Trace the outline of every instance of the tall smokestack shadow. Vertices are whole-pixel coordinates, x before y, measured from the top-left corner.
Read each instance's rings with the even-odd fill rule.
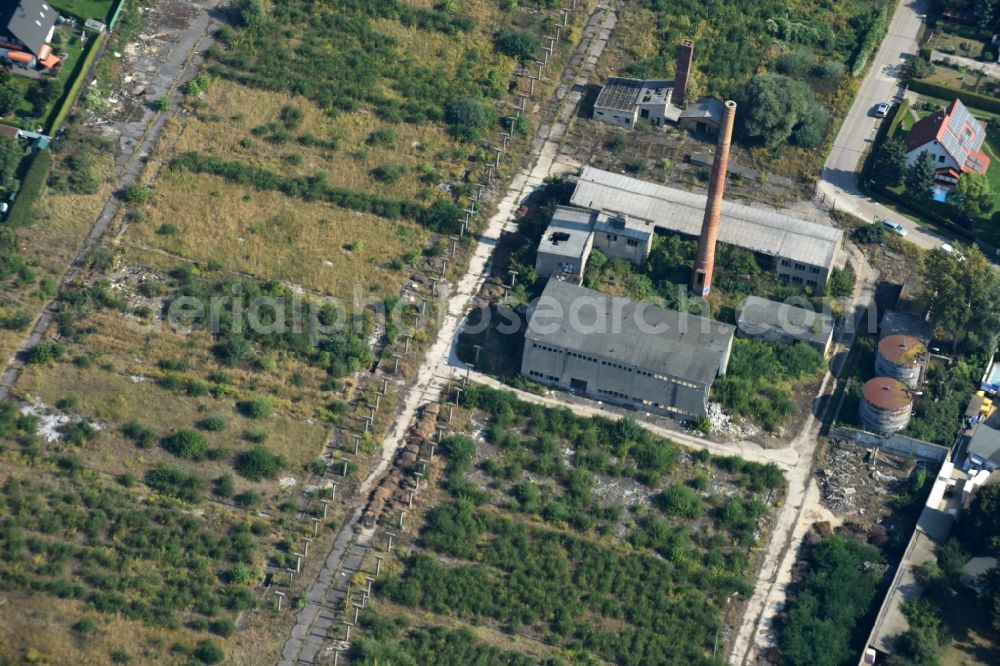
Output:
[[[691,277],[691,288],[694,293],[703,297],[710,294],[718,232],[721,219],[721,211],[733,128],[737,104],[733,101],[729,100],[724,103],[724,113],[719,132],[718,146],[713,164],[702,229],[699,241],[699,245]]]

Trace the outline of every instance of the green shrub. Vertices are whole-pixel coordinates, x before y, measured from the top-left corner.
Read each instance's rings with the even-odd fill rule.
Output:
[[[198,643],[193,653],[194,657],[205,664],[214,664],[222,662],[225,657],[225,653],[221,647],[211,639],[204,639]]]
[[[225,474],[214,480],[213,493],[220,497],[227,498],[232,497],[235,493],[235,484],[232,476],[228,474]]]
[[[155,433],[150,429],[134,419],[123,426],[122,430],[123,434],[134,442],[137,447],[142,448],[150,448],[156,439]]]
[[[285,460],[281,456],[272,453],[262,446],[256,446],[250,450],[237,455],[234,466],[237,472],[248,479],[256,481],[275,478],[285,465]]]
[[[248,490],[233,497],[234,502],[241,507],[247,508],[255,506],[260,502],[261,496],[257,492]]]
[[[146,473],[146,483],[154,490],[163,494],[168,495],[189,503],[196,503],[201,501],[204,490],[204,480],[200,477],[183,469],[167,465],[160,465],[150,470]]]
[[[144,186],[138,183],[133,183],[119,191],[120,198],[127,204],[134,206],[139,206],[146,205],[150,201],[152,194],[150,190]]]
[[[251,400],[241,401],[238,405],[239,411],[245,416],[252,418],[265,418],[270,416],[273,411],[273,405],[272,401],[266,398],[256,398]]]
[[[199,429],[215,432],[225,430],[229,425],[229,421],[226,416],[219,414],[215,414],[201,420],[196,424]]]
[[[50,340],[43,340],[31,348],[27,354],[27,362],[33,364],[48,364],[62,359],[66,350],[65,346],[56,341]]]
[[[222,637],[227,638],[233,634],[235,630],[235,626],[232,620],[228,618],[221,618],[213,621],[209,625],[209,630],[213,633]]]
[[[194,460],[200,460],[204,459],[207,446],[207,440],[202,434],[194,430],[184,429],[165,437],[161,443],[164,449],[177,456],[185,459]]]

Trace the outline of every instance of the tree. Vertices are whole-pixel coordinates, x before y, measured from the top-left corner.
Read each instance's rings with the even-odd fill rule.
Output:
[[[62,93],[62,84],[56,79],[44,79],[34,86],[28,94],[28,101],[32,103],[34,115],[40,117],[45,114],[51,104],[57,100]]]
[[[883,143],[876,156],[871,172],[871,179],[884,187],[897,187],[902,184],[907,165],[907,160],[905,147],[902,141],[896,138],[889,138]]]
[[[818,107],[812,92],[805,83],[778,74],[758,74],[747,83],[739,94],[740,108],[737,114],[737,121],[741,135],[750,140],[759,141],[768,147],[776,147],[788,141],[810,113],[816,113]],[[815,120],[807,120],[802,140],[807,142],[814,139]]]
[[[921,270],[921,274],[930,292],[928,296],[931,316],[938,328],[953,335],[953,350],[957,350],[959,344],[966,342],[971,347],[992,349],[995,332],[1000,325],[1000,278],[981,251],[974,245],[964,250],[964,256],[956,252],[948,253],[936,248],[926,254]]]
[[[452,134],[466,141],[479,141],[481,130],[490,124],[490,115],[482,102],[476,98],[466,97],[449,104],[446,109],[445,119],[449,123]]]
[[[929,151],[922,151],[915,162],[906,170],[904,179],[907,193],[910,197],[916,200],[924,200],[930,197],[936,176],[933,157]]]
[[[993,195],[990,184],[985,175],[974,171],[963,173],[956,186],[947,195],[947,201],[957,207],[964,217],[970,219],[987,216],[992,209],[992,203]]]
[[[927,60],[918,56],[909,58],[904,65],[902,69],[901,77],[906,81],[925,78],[933,74],[935,70],[933,65]]]
[[[540,45],[538,38],[531,33],[503,28],[494,34],[493,40],[495,51],[508,56],[517,58],[523,64],[535,58]]]
[[[994,484],[989,484],[981,487],[977,490],[967,510],[962,513],[958,526],[958,538],[973,554],[1000,555],[1000,485]]]
[[[0,68],[0,116],[5,116],[12,115],[17,108],[23,96],[14,85],[14,76],[5,68]]]
[[[17,170],[23,157],[25,152],[18,139],[0,138],[0,188],[7,190],[12,190],[16,185],[16,180]]]

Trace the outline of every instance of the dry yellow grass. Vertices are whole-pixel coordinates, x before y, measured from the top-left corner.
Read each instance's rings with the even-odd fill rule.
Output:
[[[69,363],[43,368],[33,367],[23,375],[18,385],[22,397],[29,401],[36,396],[50,406],[72,394],[78,398],[77,415],[107,426],[92,443],[80,449],[79,453],[87,467],[110,474],[129,472],[141,474],[148,467],[160,462],[187,465],[208,479],[232,471],[230,459],[190,463],[178,459],[157,446],[147,449],[138,449],[121,434],[121,425],[135,419],[161,436],[176,430],[195,427],[197,422],[211,415],[224,415],[230,422],[224,431],[204,433],[211,447],[225,447],[233,454],[253,446],[241,437],[249,429],[264,429],[269,435],[264,446],[286,458],[288,475],[301,477],[303,466],[320,457],[328,432],[328,427],[313,420],[289,415],[277,409],[271,417],[251,420],[238,412],[233,399],[216,399],[210,396],[194,397],[160,387],[152,380],[139,381],[97,367],[79,368]],[[237,486],[279,492],[276,481],[254,483],[238,478]]]
[[[284,280],[352,302],[356,285],[363,297],[395,295],[407,274],[387,267],[388,263],[426,245],[431,235],[426,230],[407,220],[390,220],[338,208],[328,204],[294,201],[281,194],[232,185],[217,177],[181,172],[164,172],[157,182],[155,201],[147,220],[132,225],[124,237],[125,244],[153,247],[200,262],[217,261],[227,269],[271,279]],[[168,236],[155,233],[162,224],[174,224],[178,233]]]
[[[35,270],[39,281],[47,277],[58,281],[65,272],[67,267],[82,249],[85,237],[112,191],[113,158],[109,153],[95,159],[92,169],[95,176],[102,185],[96,194],[89,195],[60,194],[45,186],[35,206],[37,215],[34,224],[18,230],[22,245],[21,257]],[[0,299],[0,303],[8,303],[11,310],[23,309],[35,315],[46,298],[41,294],[37,282],[22,287],[5,290]],[[0,328],[0,362],[5,363],[22,343],[28,331],[11,331]],[[58,159],[53,164],[53,169],[63,168]]]

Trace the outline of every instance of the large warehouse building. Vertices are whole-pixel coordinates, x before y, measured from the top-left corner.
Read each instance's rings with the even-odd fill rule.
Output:
[[[722,204],[718,241],[750,250],[773,259],[773,270],[787,283],[801,287],[824,288],[843,244],[843,232],[835,228],[798,219],[773,210],[755,208],[727,201]],[[643,220],[649,226],[697,238],[701,232],[707,196],[675,189],[586,166],[580,176],[570,203],[574,206],[627,217],[633,224]]]
[[[701,317],[634,302],[626,298],[608,295],[556,279],[550,279],[531,314],[525,338],[521,372],[527,378],[596,399],[681,418],[706,416],[709,392],[716,377],[726,372],[733,342],[734,327]]]

